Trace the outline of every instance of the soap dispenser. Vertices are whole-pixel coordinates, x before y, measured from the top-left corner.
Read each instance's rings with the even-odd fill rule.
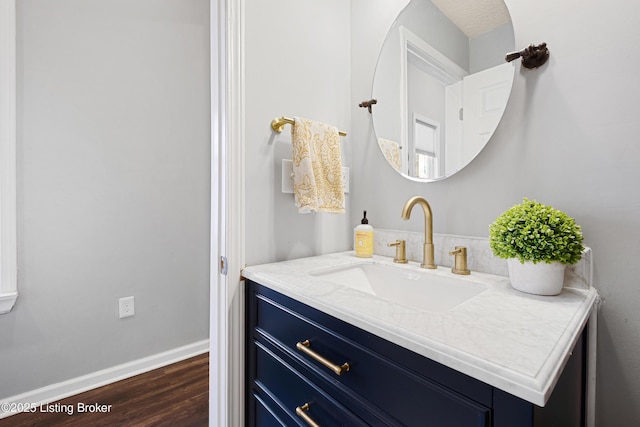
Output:
[[[372,257],[373,253],[373,227],[368,224],[368,220],[366,217],[366,211],[364,211],[362,220],[360,225],[356,226],[354,232],[355,237],[354,240],[354,247],[356,256],[364,258]]]

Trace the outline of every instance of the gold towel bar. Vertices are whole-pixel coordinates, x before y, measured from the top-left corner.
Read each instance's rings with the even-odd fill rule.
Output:
[[[272,129],[277,132],[279,133],[283,131],[284,130],[284,126],[285,124],[289,124],[293,125],[294,124],[294,120],[295,119],[283,116],[282,117],[276,118],[272,120],[271,125]],[[347,135],[344,131],[339,131],[339,135],[343,137]]]

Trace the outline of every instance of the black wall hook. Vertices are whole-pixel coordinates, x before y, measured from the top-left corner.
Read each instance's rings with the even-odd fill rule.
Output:
[[[542,43],[539,45],[531,45],[520,51],[509,53],[506,55],[505,60],[509,62],[521,57],[522,59],[522,65],[526,68],[530,69],[537,68],[544,64],[548,59],[550,54],[548,49],[546,43]]]
[[[377,104],[377,100],[376,99],[372,99],[368,101],[364,101],[359,104],[359,107],[364,108],[368,108],[369,113],[373,112],[371,106]]]

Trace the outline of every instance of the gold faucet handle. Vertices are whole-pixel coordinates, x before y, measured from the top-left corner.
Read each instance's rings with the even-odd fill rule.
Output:
[[[454,266],[451,271],[456,274],[465,275],[469,275],[470,271],[467,266],[467,248],[462,246],[456,246],[454,250],[449,252],[450,255],[455,256],[454,262]]]
[[[406,256],[406,241],[404,240],[396,240],[395,242],[391,243],[388,244],[388,247],[396,247],[396,254],[394,259],[392,260],[396,263],[406,263],[408,262]]]

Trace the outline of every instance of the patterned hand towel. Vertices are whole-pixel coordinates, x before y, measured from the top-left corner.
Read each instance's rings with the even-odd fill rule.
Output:
[[[306,213],[314,211],[336,213],[345,213],[345,202],[342,177],[341,148],[338,129],[333,126],[303,118],[295,117],[292,132],[294,188],[295,202],[300,213]]]
[[[382,138],[378,138],[378,143],[386,159],[396,170],[401,171],[401,162],[400,153],[401,148],[399,144],[395,141]]]

